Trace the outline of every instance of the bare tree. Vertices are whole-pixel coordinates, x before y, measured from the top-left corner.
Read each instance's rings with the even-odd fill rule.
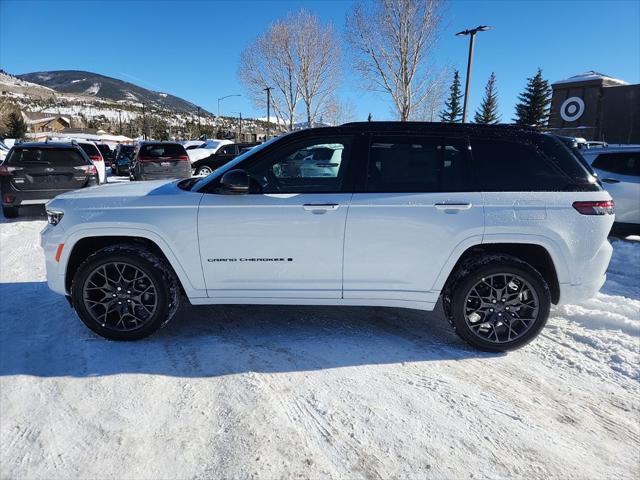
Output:
[[[311,127],[337,85],[339,73],[340,50],[332,25],[322,25],[317,16],[305,10],[301,10],[295,14],[289,16],[288,22],[292,25],[295,37],[295,57],[298,70],[297,77],[300,92],[305,109],[305,115],[308,126]]]
[[[341,124],[354,121],[356,117],[356,109],[354,103],[349,99],[342,101],[335,96],[331,96],[326,100],[322,113],[322,121],[330,125],[341,125]]]
[[[347,42],[351,50],[355,67],[361,75],[367,88],[384,92],[391,96],[399,119],[407,122],[429,95],[429,87],[431,76],[427,67],[428,56],[437,39],[440,19],[441,0],[372,0],[366,3],[358,2],[347,17],[346,30]]]
[[[254,104],[258,107],[266,107],[266,96],[263,88],[268,86],[273,87],[271,99],[271,106],[275,115],[281,123],[288,125],[290,130],[293,128],[295,113],[300,97],[300,91],[297,81],[297,70],[293,55],[294,41],[293,29],[284,20],[272,24],[265,33],[260,36],[242,52],[239,70],[239,76]]]
[[[265,33],[261,35],[242,52],[239,70],[239,76],[253,102],[257,107],[264,108],[266,104],[265,86],[273,87],[272,96],[272,108],[278,119],[292,130],[300,100],[304,105],[304,115],[308,124],[312,125],[323,108],[331,93],[337,86],[340,52],[333,29],[330,25],[322,25],[316,16],[302,9],[294,14],[290,14],[284,19],[271,24]]]

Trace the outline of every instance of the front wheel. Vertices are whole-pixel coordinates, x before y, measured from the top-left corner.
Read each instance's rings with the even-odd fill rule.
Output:
[[[137,340],[150,335],[168,322],[177,310],[179,298],[179,288],[174,273],[164,260],[140,246],[124,244],[105,248],[91,255],[78,269],[72,281],[71,294],[73,306],[84,324],[96,333],[110,340]]]
[[[493,258],[489,257],[481,258],[469,264],[463,269],[466,273],[458,279],[452,289],[449,316],[459,336],[473,346],[486,351],[502,352],[522,347],[534,339],[546,324],[549,314],[551,301],[549,288],[547,283],[537,270],[519,259],[507,255]]]

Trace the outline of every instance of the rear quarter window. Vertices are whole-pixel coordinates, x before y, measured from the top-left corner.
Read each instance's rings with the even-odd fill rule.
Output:
[[[91,144],[79,144],[79,145],[88,156],[101,156],[100,152],[96,146]]]
[[[479,189],[485,191],[564,191],[576,188],[580,190],[598,188],[590,178],[590,174],[571,153],[567,148],[556,140],[542,136],[538,138],[525,141],[496,139],[471,139],[472,154],[477,171],[479,175],[477,180]]]
[[[640,177],[640,152],[616,152],[614,153],[602,153],[597,156],[592,165],[593,167],[604,171],[623,175]]]

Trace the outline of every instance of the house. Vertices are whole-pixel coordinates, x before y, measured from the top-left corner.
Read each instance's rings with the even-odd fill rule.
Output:
[[[51,132],[57,132],[69,127],[70,127],[70,117],[50,113],[36,112],[31,112],[23,111],[22,114],[23,119],[27,125],[30,133]]]

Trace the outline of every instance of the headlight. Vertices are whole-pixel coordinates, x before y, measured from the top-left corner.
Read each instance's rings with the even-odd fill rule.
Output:
[[[46,210],[48,221],[48,223],[52,225],[56,225],[62,220],[64,213],[64,212],[56,210]]]

